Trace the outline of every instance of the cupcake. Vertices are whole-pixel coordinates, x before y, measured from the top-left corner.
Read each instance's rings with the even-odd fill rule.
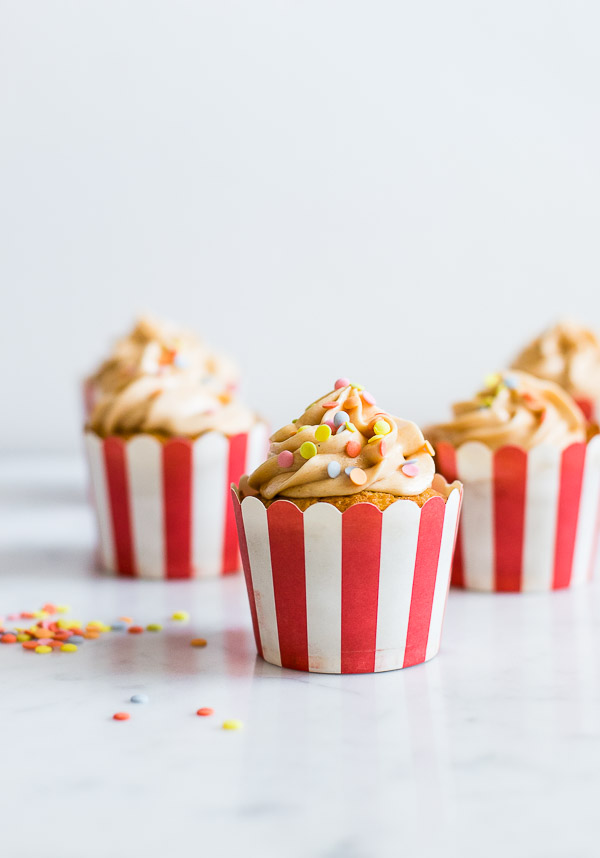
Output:
[[[422,663],[436,655],[439,646],[461,498],[460,483],[449,484],[435,473],[432,449],[417,426],[378,409],[372,396],[359,386],[339,378],[333,390],[309,406],[304,413],[272,436],[269,457],[233,489],[239,538],[258,653],[268,662],[297,670],[326,673],[380,672]]]
[[[569,394],[553,382],[541,380],[523,372],[512,370],[486,378],[486,387],[471,400],[455,404],[453,420],[430,428],[429,435],[435,447],[437,468],[448,479],[460,479],[464,484],[464,501],[451,582],[456,586],[485,591],[546,591],[563,588],[588,580],[592,573],[597,548],[600,519],[600,437],[588,429],[584,415]]]
[[[511,366],[516,369],[524,371],[537,377],[555,382],[565,389],[575,400],[590,422],[597,422],[600,415],[600,341],[592,330],[576,323],[568,321],[563,321],[545,331],[519,354]]]
[[[267,440],[266,426],[238,400],[231,388],[234,376],[227,361],[208,356],[191,336],[165,334],[172,329],[142,320],[130,336],[118,343],[114,353],[93,377],[94,401],[86,426],[86,445],[100,540],[100,562],[104,569],[120,574],[150,578],[182,578],[211,576],[231,572],[240,568],[233,509],[229,499],[229,485],[263,458]]]

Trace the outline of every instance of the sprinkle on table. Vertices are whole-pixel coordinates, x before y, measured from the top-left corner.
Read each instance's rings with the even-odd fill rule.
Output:
[[[242,721],[237,719],[230,719],[225,721],[224,721],[222,725],[223,729],[228,730],[239,730],[244,726]]]
[[[194,647],[198,647],[201,648],[206,646],[207,645],[207,641],[205,639],[201,638],[195,638],[190,641],[190,645]]]
[[[131,634],[140,634],[144,632],[143,626],[133,625],[128,628],[128,633]]]
[[[129,720],[130,716],[130,714],[126,712],[118,712],[113,715],[113,720],[120,721],[124,721]]]
[[[205,717],[210,716],[214,714],[214,709],[209,707],[202,707],[197,710],[196,714],[199,716]]]
[[[157,623],[151,623],[146,626],[146,630],[150,632],[160,632],[163,628],[161,624]]]
[[[77,645],[70,643],[63,643],[60,648],[62,652],[76,652],[78,649]]]
[[[131,695],[130,702],[137,704],[145,704],[149,702],[149,698],[146,694],[139,693]]]
[[[175,621],[185,622],[189,620],[189,613],[185,611],[181,610],[173,613],[171,619]]]

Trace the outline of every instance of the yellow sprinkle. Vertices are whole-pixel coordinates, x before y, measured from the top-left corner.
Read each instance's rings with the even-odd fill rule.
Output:
[[[68,621],[61,619],[57,621],[57,626],[61,629],[67,629],[68,627]]]
[[[328,425],[322,424],[318,426],[315,432],[315,437],[317,441],[321,442],[325,442],[330,438],[331,434],[331,429]]]
[[[102,630],[104,629],[104,625],[103,621],[95,620],[93,621],[88,622],[86,628],[91,630],[92,629]]]
[[[60,648],[62,652],[76,652],[78,649],[77,645],[68,643],[64,643]]]
[[[372,444],[380,442],[382,440],[382,436],[380,435],[375,435],[368,439],[368,444]]]
[[[207,641],[201,638],[197,638],[190,641],[190,645],[194,647],[204,647],[207,645]]]
[[[388,435],[391,431],[391,426],[387,421],[382,419],[377,421],[374,425],[374,430],[375,434],[382,435]]]
[[[313,442],[307,441],[302,444],[300,448],[300,453],[303,458],[308,459],[312,458],[313,456],[317,455],[317,450],[316,446]]]
[[[18,642],[23,642],[31,640],[31,636],[29,634],[21,633],[23,634],[18,634],[16,637]]]
[[[52,647],[45,645],[40,645],[35,648],[35,652],[39,654],[44,654],[53,652],[52,651]]]
[[[496,373],[488,373],[484,378],[484,382],[487,388],[494,388],[499,384],[501,380],[501,376]]]
[[[162,625],[157,623],[151,623],[146,626],[146,630],[152,632],[158,632],[162,630]]]
[[[175,621],[185,621],[189,620],[189,613],[185,611],[178,611],[173,613],[171,619]]]
[[[66,613],[70,612],[71,609],[69,605],[62,604],[57,606],[56,605],[56,609],[57,613]]]
[[[40,610],[41,611],[37,611],[33,612],[33,617],[37,619],[41,618],[45,618],[49,616],[49,615],[46,611]]]
[[[82,625],[81,621],[77,620],[71,620],[66,622],[65,628],[69,629],[74,628],[80,628],[83,626]]]
[[[350,387],[355,389],[358,391],[364,390],[364,386],[357,384],[351,384]]]
[[[237,730],[243,728],[243,723],[241,720],[233,719],[228,720],[224,721],[222,727],[226,730]]]
[[[356,428],[352,422],[348,421],[346,421],[345,425],[347,430],[354,432],[356,431]]]
[[[434,448],[432,446],[429,441],[425,440],[424,445],[426,451],[429,455],[434,456],[435,454]]]

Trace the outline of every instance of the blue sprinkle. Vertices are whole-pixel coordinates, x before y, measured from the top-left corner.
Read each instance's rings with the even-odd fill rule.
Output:
[[[127,624],[123,622],[119,621],[117,622],[111,623],[111,630],[114,631],[123,631],[127,628]]]
[[[517,381],[514,377],[510,376],[506,376],[502,379],[507,388],[513,390],[517,388]]]
[[[404,462],[403,464],[416,464],[417,462],[417,460],[416,459],[412,459]]]
[[[347,427],[346,427],[345,423],[337,427],[335,435],[339,434],[345,431]]]
[[[354,468],[356,466],[349,466],[345,468],[345,474],[349,476],[351,472]]]
[[[341,472],[341,468],[340,464],[336,461],[330,461],[327,467],[327,473],[330,478],[336,478]]]
[[[66,642],[75,644],[79,644],[84,643],[85,639],[83,636],[75,635],[71,635]]]
[[[144,704],[149,702],[149,697],[144,694],[135,694],[131,696],[130,701],[133,703]]]
[[[349,415],[343,411],[339,411],[341,412],[336,413],[333,419],[334,425],[339,426],[346,423],[349,419]]]

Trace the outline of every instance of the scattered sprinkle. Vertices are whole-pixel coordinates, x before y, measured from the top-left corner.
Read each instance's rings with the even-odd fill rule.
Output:
[[[128,628],[128,633],[133,634],[139,634],[143,633],[144,630],[142,626],[133,625]],[[87,638],[87,635],[83,636]]]
[[[349,419],[349,415],[344,411],[338,411],[334,416],[333,421],[335,426],[339,426],[346,423]]]
[[[369,405],[375,405],[376,401],[374,397],[368,392],[364,390],[361,393],[362,398],[365,403]]]
[[[177,611],[172,614],[171,619],[175,621],[180,621],[184,622],[189,620],[189,613],[185,611]]]
[[[353,468],[349,475],[350,480],[356,485],[359,486],[364,485],[367,481],[367,475],[363,469],[359,468]]]
[[[317,441],[322,442],[326,442],[331,436],[332,431],[329,425],[325,424],[320,424],[317,428],[315,432],[315,437]]]
[[[313,442],[307,441],[302,444],[300,448],[300,452],[301,456],[305,459],[309,459],[317,455],[317,447]]]
[[[209,716],[214,714],[214,709],[213,709],[209,707],[203,707],[199,709],[198,709],[196,713],[199,716]]]
[[[52,647],[47,645],[37,645],[35,648],[35,652],[39,654],[44,654],[51,653],[52,651]]]
[[[279,467],[283,468],[287,468],[293,466],[294,457],[292,451],[284,450],[278,454],[277,460]]]
[[[194,647],[204,647],[207,645],[207,641],[205,639],[201,638],[195,638],[190,641],[190,645]]]
[[[123,631],[127,628],[127,624],[121,621],[118,621],[111,624],[111,631],[117,631],[115,632]]]
[[[350,465],[352,466],[347,466],[344,470],[345,474],[349,476],[351,472],[354,468],[355,466]]]
[[[74,644],[80,644],[84,643],[84,637],[79,635],[72,635],[69,639],[69,643]]]
[[[345,377],[341,377],[336,380],[334,386],[336,390],[346,387],[350,384],[350,383],[349,379]]]
[[[517,389],[518,385],[517,380],[512,376],[508,375],[503,377],[503,381],[505,385],[508,389],[513,390]]]
[[[151,623],[146,626],[146,630],[150,632],[160,632],[163,628],[161,624],[157,623]]]
[[[493,388],[497,386],[502,380],[500,375],[496,373],[489,373],[484,377],[484,381],[486,388]]]
[[[341,465],[336,461],[330,461],[327,466],[327,472],[329,477],[333,479],[337,477],[341,472]]]
[[[127,616],[120,616],[118,619],[121,621],[126,623],[129,624],[133,622],[133,620],[131,617]]]
[[[70,606],[65,604],[61,604],[56,606],[56,612],[59,613],[69,613],[71,610]]]
[[[12,644],[17,642],[17,636],[14,634],[9,633],[5,633],[0,640],[4,644]]]
[[[118,712],[113,715],[113,720],[120,721],[125,721],[129,719],[130,718],[130,714],[126,712]]]
[[[60,648],[62,652],[76,652],[78,649],[77,645],[70,643],[64,643]]]
[[[243,728],[243,723],[241,720],[233,719],[228,720],[224,721],[222,727],[226,730],[238,730]]]
[[[130,697],[130,702],[138,704],[145,704],[149,702],[149,697],[144,694],[135,694]]]

